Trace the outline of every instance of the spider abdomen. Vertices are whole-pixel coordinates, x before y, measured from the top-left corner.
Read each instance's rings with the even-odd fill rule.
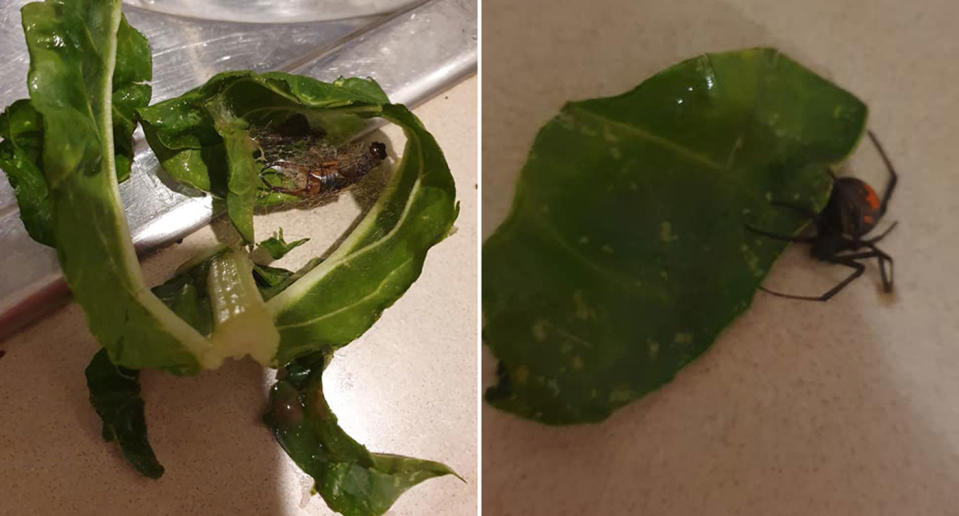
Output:
[[[864,235],[873,229],[878,222],[880,215],[881,202],[873,188],[863,181],[852,177],[844,177],[837,179],[826,207],[823,212],[824,222],[834,228],[840,228],[843,234],[855,238]]]

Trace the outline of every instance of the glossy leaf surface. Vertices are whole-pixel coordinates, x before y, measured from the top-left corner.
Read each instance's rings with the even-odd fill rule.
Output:
[[[30,236],[38,242],[50,246],[54,245],[52,230],[52,208],[41,164],[43,141],[43,119],[28,99],[21,99],[8,106],[0,118],[0,168],[4,171],[15,192],[22,220]],[[133,132],[136,126],[135,111],[149,104],[151,89],[147,83],[152,77],[150,48],[145,38],[121,17],[117,33],[116,64],[113,75],[112,116],[116,175],[120,183],[128,178],[133,158]]]
[[[283,371],[270,393],[270,407],[264,419],[279,442],[295,462],[315,480],[315,488],[331,509],[347,516],[377,516],[386,512],[403,492],[427,479],[455,473],[445,465],[435,462],[394,455],[372,453],[345,433],[340,427],[323,394],[322,373],[328,358],[322,354],[307,355],[288,365]]]
[[[773,49],[755,49],[695,57],[663,71],[624,95],[568,103],[538,134],[520,176],[510,216],[483,245],[484,340],[501,363],[498,384],[487,391],[485,399],[501,409],[547,423],[558,424],[602,420],[615,409],[670,381],[677,371],[708,348],[722,329],[747,309],[758,286],[786,244],[746,230],[746,224],[783,234],[795,234],[809,222],[794,211],[771,205],[773,201],[796,203],[818,212],[823,207],[832,184],[827,168],[842,161],[854,148],[864,130],[867,108],[860,100]]]
[[[40,158],[52,212],[51,229],[62,269],[75,300],[83,307],[90,328],[115,364],[131,368],[158,367],[180,372],[195,372],[209,343],[199,334],[170,311],[147,289],[137,260],[119,197],[114,156],[113,85],[134,81],[150,68],[148,62],[125,62],[120,78],[113,76],[118,55],[136,61],[149,57],[149,51],[119,52],[118,33],[122,27],[119,1],[78,0],[70,2],[51,1],[27,4],[21,12],[30,59],[28,82],[31,106],[42,118],[42,149]]]

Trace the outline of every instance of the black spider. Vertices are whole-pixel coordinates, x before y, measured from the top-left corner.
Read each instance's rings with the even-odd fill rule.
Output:
[[[893,259],[875,245],[893,230],[898,222],[894,223],[879,235],[869,239],[862,238],[876,226],[886,211],[898,177],[891,162],[874,134],[868,130],[868,136],[876,147],[890,174],[886,189],[881,201],[872,188],[860,179],[849,177],[838,178],[830,172],[834,181],[829,200],[822,212],[816,213],[805,207],[779,202],[773,204],[794,210],[808,217],[815,222],[816,234],[812,236],[791,237],[767,232],[747,225],[749,230],[771,238],[793,242],[807,243],[811,245],[810,255],[818,260],[847,266],[855,270],[848,277],[820,296],[803,296],[780,293],[760,287],[764,291],[782,297],[805,300],[824,301],[828,300],[864,273],[865,267],[859,260],[874,258],[878,260],[883,289],[887,293],[893,291]],[[890,267],[887,276],[886,264]]]

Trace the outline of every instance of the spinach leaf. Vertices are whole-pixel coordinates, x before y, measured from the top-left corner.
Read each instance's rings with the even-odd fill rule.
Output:
[[[808,222],[793,211],[770,205],[770,201],[797,203],[817,212],[824,206],[831,186],[829,167],[843,160],[855,147],[865,127],[867,108],[860,100],[773,49],[756,49],[698,56],[667,69],[620,96],[568,103],[538,134],[518,182],[510,216],[484,244],[483,252],[484,339],[500,363],[498,384],[486,392],[488,402],[504,410],[553,425],[604,419],[615,409],[670,381],[677,371],[707,349],[722,329],[750,306],[753,295],[785,244],[746,230],[748,224],[782,234],[797,234]]]
[[[316,489],[331,509],[347,516],[376,516],[385,513],[402,493],[411,487],[427,479],[448,474],[457,475],[445,465],[435,462],[394,455],[371,453],[341,430],[323,394],[322,373],[330,356],[315,352],[291,363],[277,376],[278,380],[271,390],[269,408],[263,419],[272,430],[277,440],[299,467],[314,478]]]
[[[163,368],[180,373],[196,372],[211,344],[161,303],[145,285],[133,247],[118,194],[115,160],[113,112],[126,110],[113,105],[113,86],[135,85],[149,67],[149,51],[143,39],[123,28],[124,47],[118,49],[118,33],[122,27],[119,1],[76,0],[71,2],[54,1],[26,4],[21,13],[30,59],[28,78],[29,103],[43,121],[39,164],[47,187],[51,217],[50,230],[64,274],[76,301],[84,308],[90,328],[116,365],[136,369],[147,367]],[[120,75],[114,75],[118,54],[124,59]]]
[[[27,99],[20,99],[10,106],[0,116],[0,169],[4,170],[16,194],[22,220],[29,234],[35,241],[50,246],[54,246],[51,224],[52,214],[47,186],[40,165],[43,135],[43,120]],[[149,103],[152,88],[146,83],[152,76],[150,50],[146,39],[121,17],[116,51],[117,61],[112,80],[113,94],[112,102],[115,163],[117,178],[121,182],[128,178],[133,157],[133,132],[136,126],[135,111]]]
[[[274,260],[278,260],[295,248],[309,241],[309,238],[304,238],[288,243],[284,240],[282,227],[271,237],[259,243],[257,247],[267,252]]]
[[[119,367],[113,364],[105,350],[101,349],[93,358],[85,372],[91,403],[103,422],[103,438],[108,442],[116,440],[124,457],[142,474],[151,478],[159,478],[165,469],[159,463],[148,441],[144,413],[144,402],[140,395],[140,388],[137,371]]]

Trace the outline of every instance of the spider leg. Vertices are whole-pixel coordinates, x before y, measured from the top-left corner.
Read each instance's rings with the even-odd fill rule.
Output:
[[[873,243],[866,244],[873,252],[879,263],[880,271],[884,292],[889,293],[893,291],[894,275],[894,261],[892,257],[883,251],[878,249]],[[888,277],[886,271],[886,263],[888,263],[889,269]]]
[[[861,241],[865,244],[868,245],[874,244],[880,241],[894,229],[897,225],[899,221],[894,221],[890,226],[879,235],[875,237]]]
[[[843,257],[836,257],[826,260],[831,263],[848,266],[855,269],[850,275],[842,281],[820,296],[801,296],[782,293],[770,290],[762,286],[758,287],[765,292],[780,297],[792,299],[816,301],[826,302],[864,273],[865,266],[854,259],[855,254]],[[871,253],[862,253],[867,254],[873,255]]]
[[[862,245],[858,247],[868,247],[871,251],[840,255],[838,258],[855,260],[876,258],[878,262],[884,292],[892,292],[893,284],[894,260],[889,255],[872,244],[864,242],[856,242]],[[889,268],[887,273],[887,262]]]
[[[817,237],[796,237],[787,235],[783,235],[769,232],[753,227],[747,224],[743,226],[750,231],[773,239],[801,243],[811,243],[815,241]]]
[[[885,213],[889,202],[898,180],[898,176],[889,158],[874,133],[870,129],[867,133],[878,151],[890,175],[879,209],[878,217],[881,217]]]

